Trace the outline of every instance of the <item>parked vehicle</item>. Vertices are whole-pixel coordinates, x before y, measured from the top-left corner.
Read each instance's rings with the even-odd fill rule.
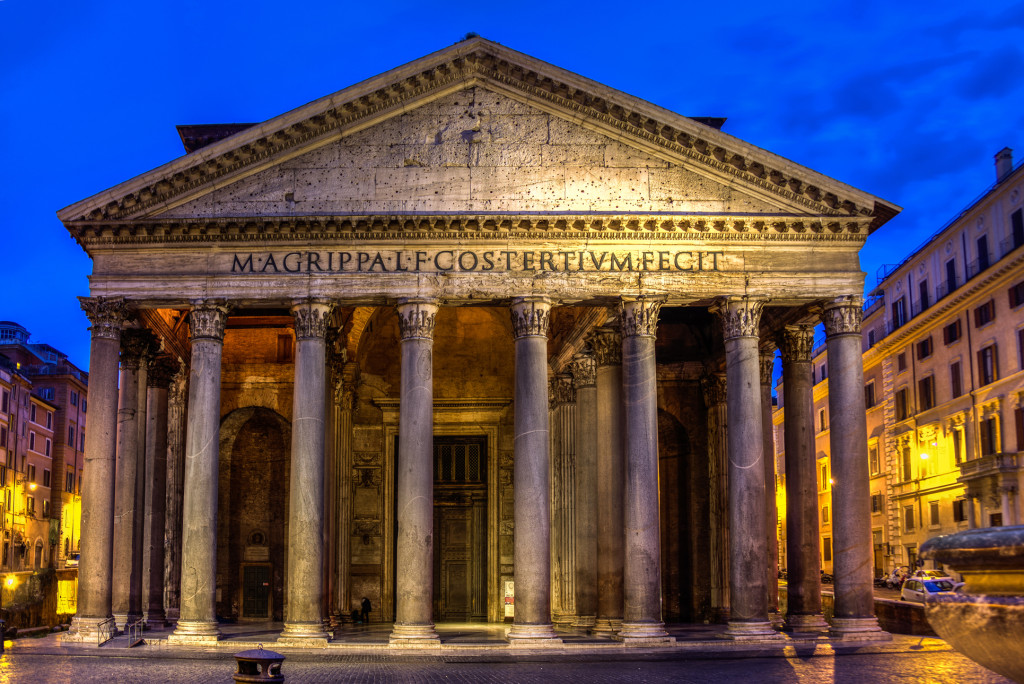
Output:
[[[941,570],[927,570],[919,569],[913,573],[912,577],[921,579],[944,580],[954,581],[953,579]]]
[[[900,596],[901,600],[911,602],[924,603],[927,596],[931,596],[943,594],[950,594],[954,593],[954,581],[947,579],[933,579],[909,578],[904,582]]]

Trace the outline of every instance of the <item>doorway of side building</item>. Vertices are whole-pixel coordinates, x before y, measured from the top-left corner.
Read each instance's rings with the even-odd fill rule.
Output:
[[[486,542],[487,538],[487,441],[485,436],[434,436],[434,614],[437,621],[459,622],[487,620]]]

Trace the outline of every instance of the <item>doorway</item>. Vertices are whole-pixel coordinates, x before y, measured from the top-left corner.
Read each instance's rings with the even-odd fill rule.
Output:
[[[242,569],[241,583],[242,587],[242,619],[270,619],[272,613],[271,566],[268,562],[267,564],[243,564]]]
[[[437,621],[487,621],[486,603],[487,591],[486,573],[487,525],[487,441],[485,436],[434,436],[434,616]]]

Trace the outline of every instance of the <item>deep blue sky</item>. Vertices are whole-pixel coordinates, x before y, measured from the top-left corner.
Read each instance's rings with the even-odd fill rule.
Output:
[[[79,366],[88,367],[88,324],[74,296],[87,294],[91,263],[54,216],[57,210],[183,154],[175,124],[261,121],[451,44],[469,31],[688,116],[728,116],[724,131],[904,207],[903,213],[869,238],[861,259],[870,286],[880,264],[899,261],[994,181],[993,155],[1004,146],[1018,147],[1017,159],[1024,157],[1024,4],[1007,2],[948,3],[859,0],[855,2],[601,3],[518,2],[514,3],[289,2],[46,2],[42,0],[0,0],[0,198],[5,292],[0,318],[22,322],[37,340],[63,349]]]

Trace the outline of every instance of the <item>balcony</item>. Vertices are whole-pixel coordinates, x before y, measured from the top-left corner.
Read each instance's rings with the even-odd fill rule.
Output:
[[[965,461],[959,465],[961,472],[961,480],[964,481],[994,475],[1017,472],[1019,462],[1018,453],[996,453]]]

